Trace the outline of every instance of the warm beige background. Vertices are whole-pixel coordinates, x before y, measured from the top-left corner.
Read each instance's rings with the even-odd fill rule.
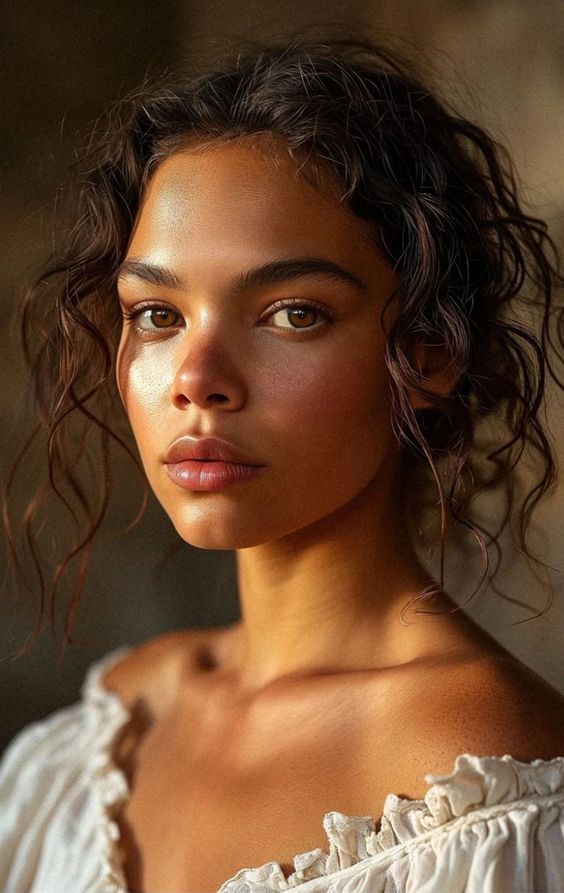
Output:
[[[3,12],[0,53],[3,60],[0,190],[3,204],[1,217],[0,318],[4,330],[0,406],[4,471],[21,441],[25,415],[21,365],[7,331],[19,282],[48,250],[57,185],[63,181],[77,130],[99,114],[104,105],[138,82],[148,70],[160,71],[197,45],[202,58],[209,54],[209,37],[280,35],[305,23],[344,20],[342,5],[318,1],[307,5],[295,2],[216,2],[115,4],[76,2],[65,7],[45,1],[13,6]],[[547,219],[558,242],[564,242],[564,5],[558,0],[531,3],[518,0],[347,3],[348,21],[366,24],[378,38],[398,40],[412,55],[424,57],[433,68],[438,87],[510,145],[521,176],[529,208]],[[132,534],[116,536],[111,523],[132,515],[137,503],[137,483],[124,464],[119,474],[131,483],[117,495],[110,518],[97,545],[78,630],[91,644],[70,648],[61,667],[55,663],[55,648],[48,633],[33,653],[17,662],[0,662],[3,742],[26,722],[76,698],[86,667],[101,654],[125,642],[133,643],[178,626],[227,623],[238,615],[232,555],[183,547],[159,577],[151,573],[155,562],[174,539],[171,525],[153,503],[143,522]],[[498,598],[489,588],[483,591],[468,610],[518,656],[564,692],[563,606],[564,586],[561,574],[553,573],[554,605],[546,616],[526,624],[507,626],[531,615],[529,611]],[[543,559],[564,571],[562,485],[538,515],[545,539]],[[4,654],[13,649],[32,626],[35,607],[32,596],[18,604],[9,598],[5,584],[0,645]],[[544,605],[544,593],[514,557],[506,562],[499,580],[504,590],[539,609]],[[550,425],[562,454],[564,398],[557,393],[549,408]],[[449,572],[451,593],[462,601],[470,592],[460,584],[470,578],[463,560]]]

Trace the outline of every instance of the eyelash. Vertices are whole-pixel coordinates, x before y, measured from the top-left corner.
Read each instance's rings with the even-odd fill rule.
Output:
[[[160,332],[164,332],[174,328],[175,326],[151,329],[145,329],[134,322],[147,310],[166,310],[180,317],[177,311],[165,304],[159,304],[155,302],[144,302],[129,310],[124,310],[122,314],[124,319],[144,338]],[[268,318],[281,310],[295,308],[306,309],[314,311],[326,322],[331,322],[331,317],[329,312],[323,309],[317,304],[306,299],[290,298],[278,301],[273,304],[266,318]],[[322,327],[323,323],[317,323],[311,326],[303,328],[284,327],[280,326],[274,327],[288,331],[297,332],[317,330]]]

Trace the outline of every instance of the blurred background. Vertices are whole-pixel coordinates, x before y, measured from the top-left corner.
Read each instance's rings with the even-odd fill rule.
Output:
[[[329,0],[276,0],[160,2],[22,0],[17,4],[4,4],[0,33],[1,85],[0,179],[1,213],[0,316],[2,324],[0,419],[3,478],[21,446],[26,417],[23,368],[11,322],[23,281],[49,253],[58,194],[89,124],[111,103],[151,74],[158,74],[191,54],[206,64],[213,63],[213,39],[223,44],[231,35],[269,40],[309,24],[348,22],[365,27],[377,40],[395,45],[413,57],[428,62],[439,90],[508,145],[518,168],[527,208],[546,219],[560,247],[564,241],[564,6],[560,0],[350,0],[345,7]],[[120,493],[97,542],[76,630],[83,643],[69,646],[62,661],[57,660],[57,645],[48,629],[31,653],[16,660],[0,659],[0,749],[24,724],[76,699],[86,670],[94,660],[122,644],[132,644],[178,627],[222,625],[239,617],[233,554],[183,547],[157,570],[157,562],[177,538],[162,509],[151,501],[142,522],[127,535],[115,531],[135,515],[142,494],[137,475],[126,463],[119,469]],[[516,558],[506,561],[500,579],[504,590],[531,608],[501,599],[486,586],[466,610],[512,652],[564,693],[564,580],[561,573],[550,573],[555,602],[543,617],[519,624],[546,603],[542,588]],[[38,606],[36,592],[14,600],[4,568],[1,606],[0,655],[12,654],[34,628]],[[537,542],[544,561],[564,571],[563,483],[537,513],[540,531]],[[564,396],[552,392],[547,406],[550,426],[561,456],[564,450]],[[451,596],[462,602],[471,593],[461,583],[474,580],[460,563],[449,570]]]

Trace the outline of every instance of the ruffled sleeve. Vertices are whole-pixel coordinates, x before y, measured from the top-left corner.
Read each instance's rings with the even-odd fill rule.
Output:
[[[116,855],[115,841],[119,833],[111,815],[112,808],[128,795],[125,776],[111,765],[109,754],[111,741],[129,717],[121,702],[99,687],[99,678],[105,669],[129,650],[125,647],[112,652],[90,668],[83,685],[81,700],[25,727],[10,743],[0,763],[0,890],[5,893],[61,893],[64,889],[76,893],[125,893],[125,886]]]
[[[299,888],[299,893],[483,893],[564,893],[564,757],[522,763],[510,756],[490,757],[462,754],[456,758],[453,771],[445,776],[428,774],[424,779],[430,785],[423,800],[409,800],[389,793],[377,831],[373,817],[347,816],[339,812],[329,812],[322,819],[328,842],[328,853],[318,849],[294,857],[294,872],[286,878],[278,862],[243,869],[221,886],[219,893],[264,893]]]

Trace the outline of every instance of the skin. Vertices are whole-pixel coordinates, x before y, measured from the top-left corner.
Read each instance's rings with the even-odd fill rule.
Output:
[[[321,192],[296,175],[295,164],[281,151],[274,156],[254,141],[242,140],[223,145],[175,153],[158,168],[147,190],[125,260],[168,268],[180,282],[174,288],[151,284],[129,271],[119,278],[120,304],[127,314],[147,300],[169,311],[160,328],[145,314],[142,334],[129,319],[124,326],[117,361],[118,385],[151,486],[182,539],[199,548],[236,550],[242,620],[229,658],[238,665],[240,691],[257,690],[282,677],[359,666],[376,668],[416,660],[437,647],[437,625],[431,634],[424,622],[406,628],[397,621],[400,608],[430,582],[409,545],[400,495],[401,453],[390,423],[390,385],[380,313],[397,281],[394,272],[375,247],[371,228],[340,205],[329,188]],[[221,436],[240,446],[251,461],[265,466],[256,477],[214,493],[182,490],[170,480],[161,461],[170,443],[184,434]],[[364,283],[364,289],[320,275],[234,292],[229,285],[237,274],[274,259],[315,255],[337,262]],[[292,297],[315,301],[328,318],[309,311],[301,329],[294,328],[286,310],[272,311],[273,302]],[[441,630],[456,629],[458,621],[434,619]],[[441,386],[439,370],[428,381]],[[444,595],[441,607],[453,605]]]
[[[117,693],[132,714],[114,757],[128,771],[131,793],[120,817],[122,860],[131,889],[143,891],[214,890],[241,868],[276,859],[289,875],[294,854],[328,846],[320,818],[331,810],[378,817],[390,791],[412,799],[425,796],[425,773],[449,774],[456,755],[463,752],[549,759],[561,752],[562,700],[461,613],[446,613],[401,625],[399,610],[430,582],[408,542],[401,493],[401,453],[391,426],[390,386],[379,314],[397,279],[376,248],[369,226],[342,207],[331,188],[315,189],[300,176],[282,146],[243,139],[228,144],[179,152],[159,165],[147,188],[125,260],[169,269],[176,287],[151,284],[130,271],[119,278],[119,302],[127,315],[149,300],[164,312],[161,329],[141,334],[132,319],[125,321],[117,358],[118,386],[149,482],[182,539],[198,548],[236,550],[241,620],[222,630],[182,630],[144,644],[106,673],[104,686]],[[255,477],[214,493],[181,490],[170,480],[162,461],[172,442],[184,435],[225,437],[263,467]],[[364,289],[320,275],[235,292],[231,280],[250,268],[276,260],[311,255],[337,262],[365,284]],[[430,387],[443,394],[454,384],[452,364],[422,348],[417,359]],[[272,304],[292,297],[316,302],[328,317],[305,313],[302,330],[294,330],[288,313]],[[455,604],[443,593],[428,608],[448,612]]]

